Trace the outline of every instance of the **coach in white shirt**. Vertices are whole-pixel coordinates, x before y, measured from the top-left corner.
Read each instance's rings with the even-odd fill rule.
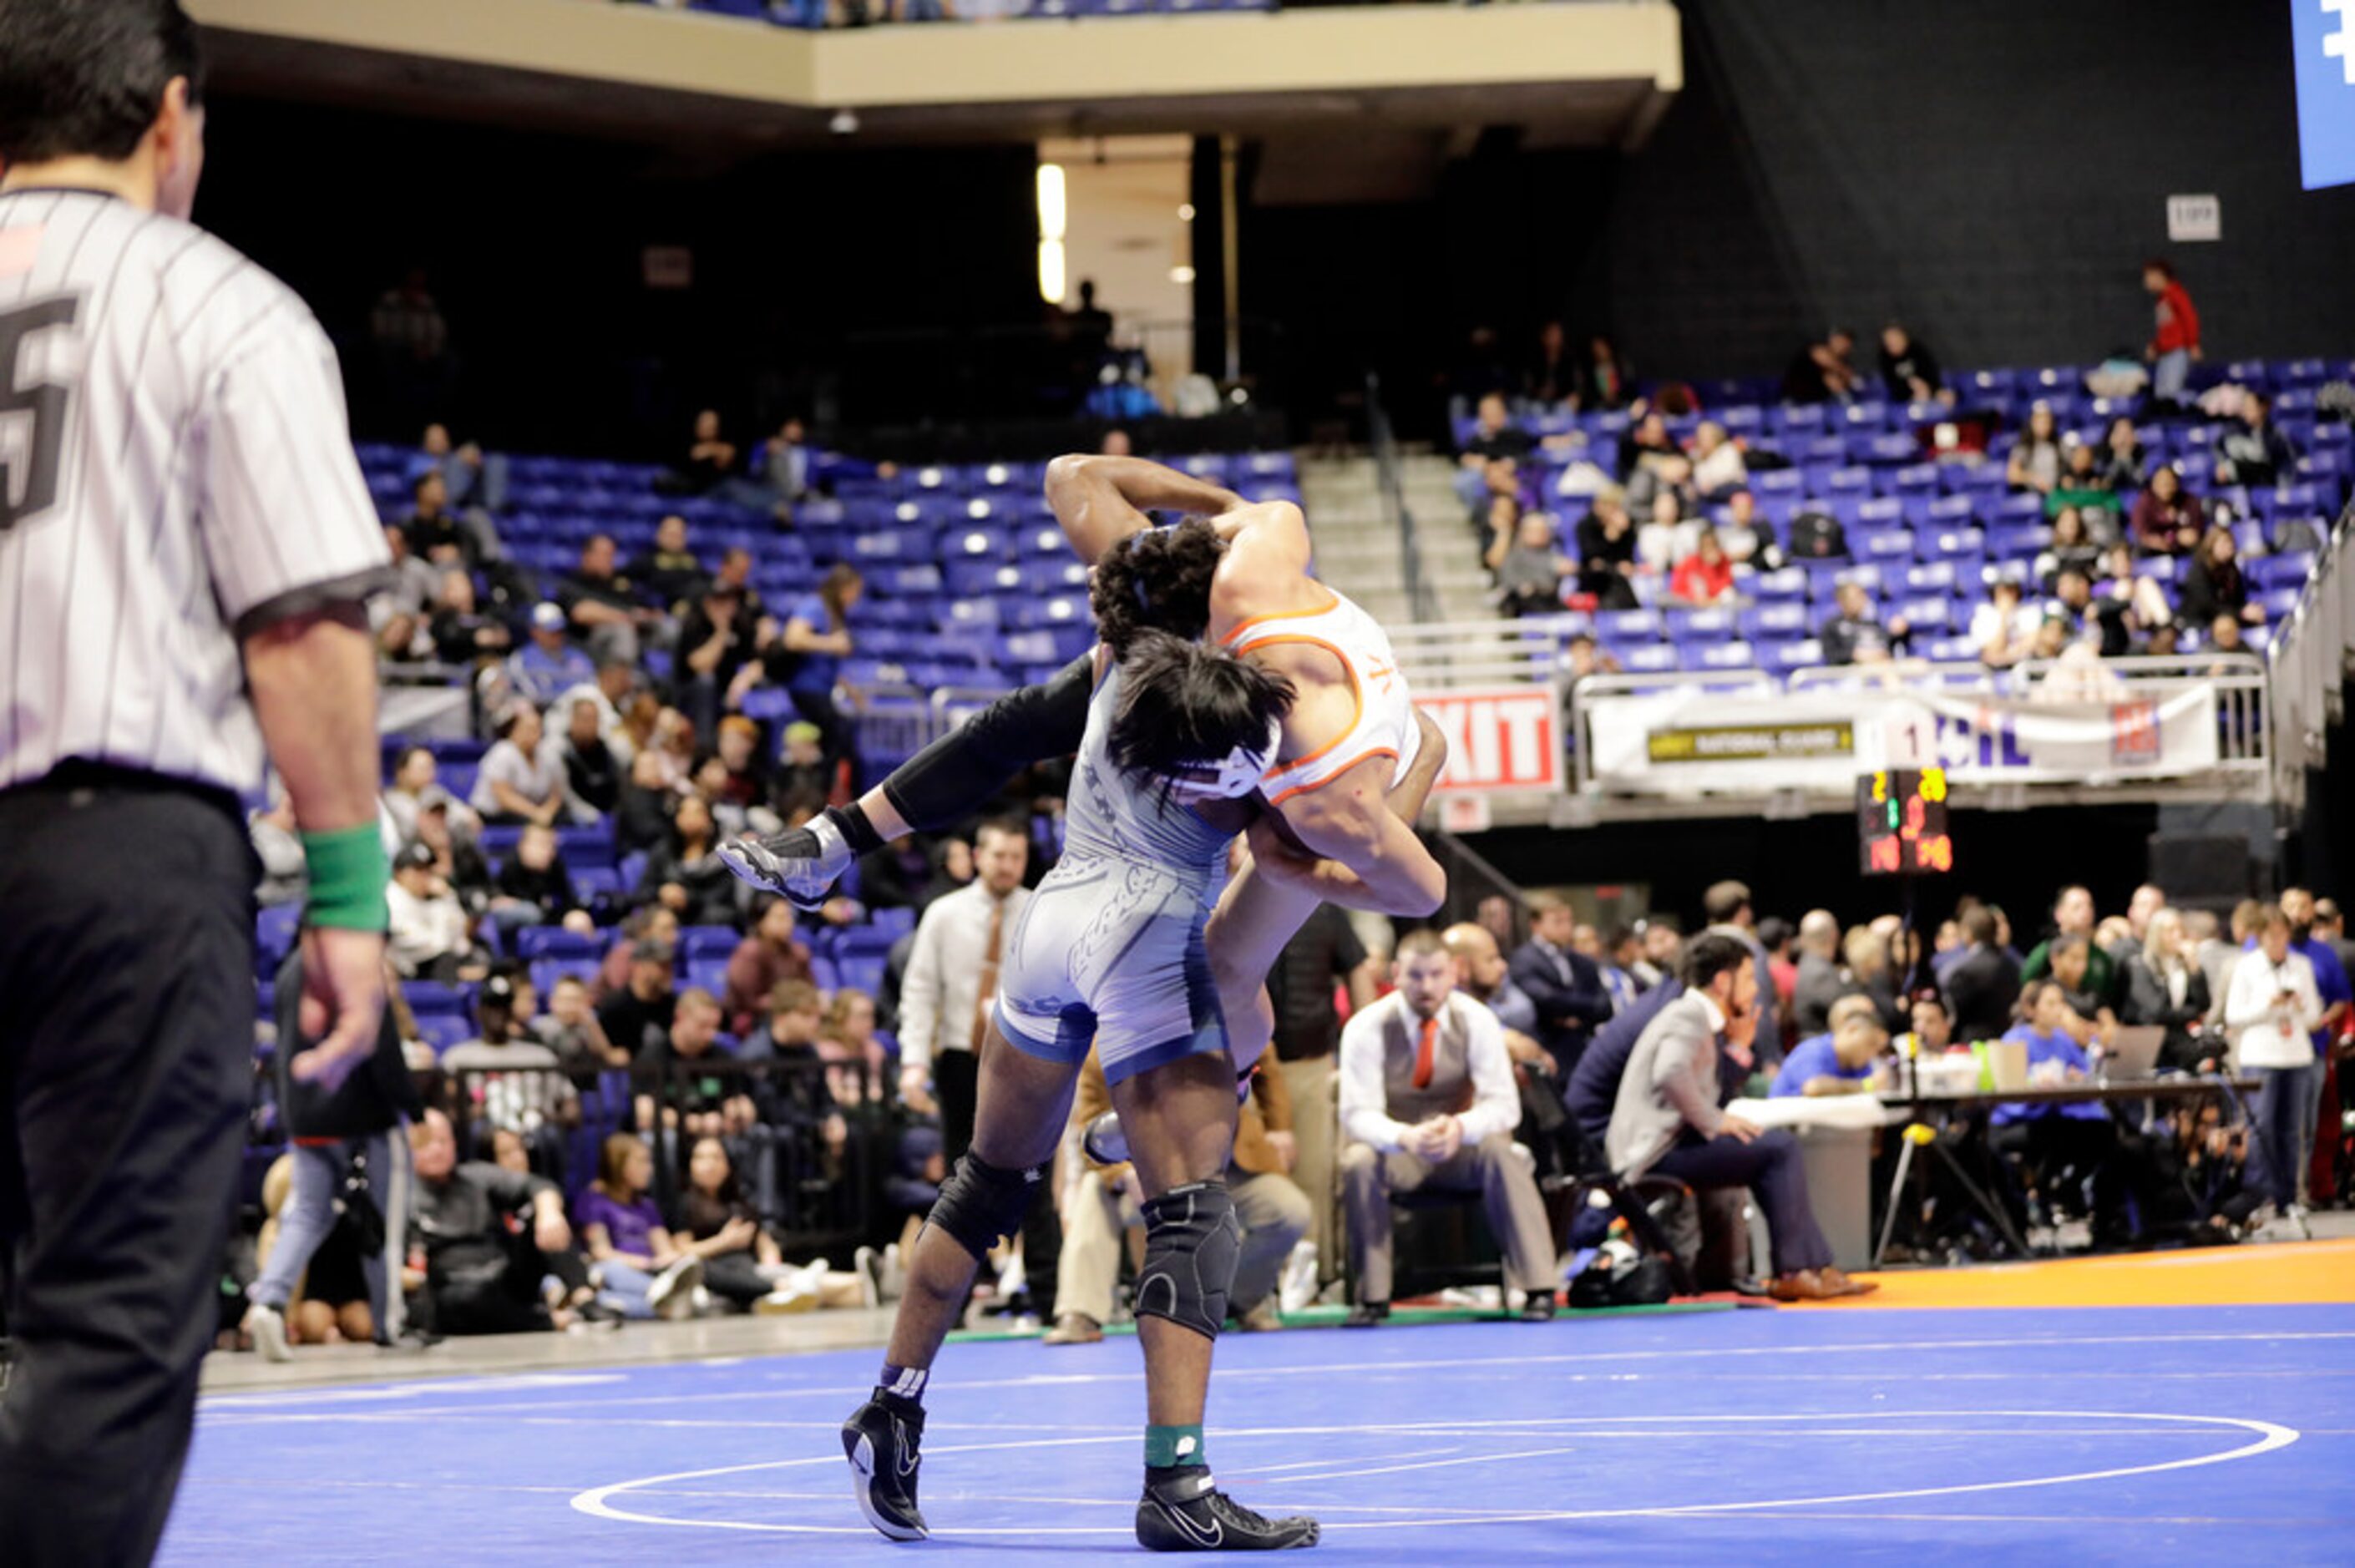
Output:
[[[2290,948],[2291,927],[2279,906],[2267,905],[2257,916],[2258,947],[2242,955],[2232,972],[2223,1012],[2238,1070],[2256,1075],[2261,1084],[2254,1108],[2250,1169],[2253,1180],[2286,1215],[2303,1222],[2296,1198],[2311,1116],[2308,1077],[2321,1071],[2310,1035],[2324,1012],[2309,959]]]
[[[978,1051],[996,987],[1000,960],[1011,946],[1015,925],[1031,895],[1022,885],[1028,861],[1028,836],[1012,824],[989,822],[976,833],[974,881],[927,906],[917,928],[900,998],[901,1098],[920,1109],[932,1108],[926,1093],[937,1097],[947,1157],[954,1162],[971,1141],[976,1097]]]
[[[1557,1255],[1531,1167],[1512,1143],[1521,1107],[1501,1025],[1491,1010],[1458,990],[1458,968],[1436,933],[1418,930],[1401,940],[1393,965],[1394,992],[1355,1014],[1343,1031],[1339,1050],[1339,1109],[1348,1146],[1341,1160],[1350,1257],[1359,1296],[1348,1325],[1367,1327],[1387,1317],[1392,1285],[1391,1195],[1432,1187],[1480,1195],[1490,1229],[1507,1256],[1508,1284],[1528,1292],[1522,1318],[1538,1321],[1552,1317]]]

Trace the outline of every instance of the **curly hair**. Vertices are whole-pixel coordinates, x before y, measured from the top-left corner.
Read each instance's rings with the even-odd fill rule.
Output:
[[[1124,538],[1096,563],[1092,578],[1091,599],[1100,639],[1117,659],[1125,659],[1139,632],[1160,631],[1191,642],[1203,636],[1209,624],[1211,580],[1226,547],[1206,519],[1191,516],[1173,527],[1146,530]]]

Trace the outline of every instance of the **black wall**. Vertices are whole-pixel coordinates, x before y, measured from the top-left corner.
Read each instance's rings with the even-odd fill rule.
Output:
[[[370,305],[411,263],[426,267],[463,366],[463,397],[450,416],[487,440],[525,450],[666,453],[671,437],[703,402],[719,404],[741,437],[789,409],[830,407],[845,395],[846,344],[864,334],[895,334],[895,347],[858,357],[885,386],[856,392],[944,402],[957,388],[936,373],[940,351],[907,341],[911,328],[968,334],[977,325],[1036,318],[1032,152],[1028,146],[906,153],[842,147],[739,160],[693,159],[662,149],[216,97],[198,219],[278,272],[310,301],[344,353],[357,428],[368,436],[414,437],[411,413],[388,406],[365,344]],[[652,243],[693,249],[695,287],[681,292],[645,289],[640,255]]]

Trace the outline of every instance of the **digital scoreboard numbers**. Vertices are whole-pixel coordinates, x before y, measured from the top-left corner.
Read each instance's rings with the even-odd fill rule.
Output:
[[[1942,768],[1882,769],[1858,779],[1858,821],[1861,874],[1869,876],[1951,873],[1955,855],[1948,827],[1946,777]]]

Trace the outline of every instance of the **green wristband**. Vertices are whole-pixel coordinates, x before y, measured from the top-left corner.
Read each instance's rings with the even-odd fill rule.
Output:
[[[372,823],[336,832],[301,834],[306,858],[309,887],[304,923],[314,927],[384,932],[389,922],[386,891],[390,871],[378,826]]]

